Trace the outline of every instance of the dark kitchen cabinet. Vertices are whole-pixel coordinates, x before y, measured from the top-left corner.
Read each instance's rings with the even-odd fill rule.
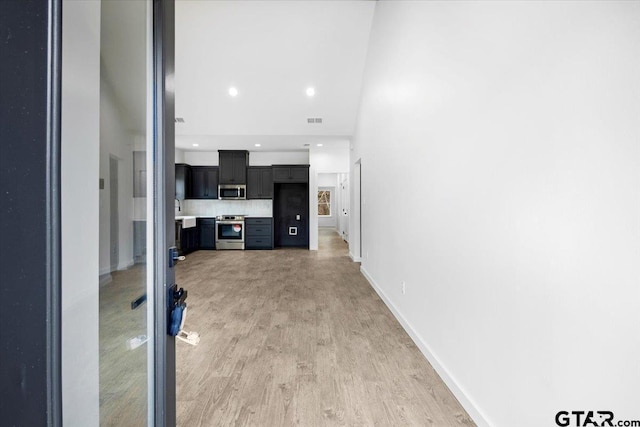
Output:
[[[248,151],[240,150],[219,150],[219,184],[246,184],[247,176],[248,158],[249,154]]]
[[[274,239],[275,247],[309,247],[309,191],[307,183],[274,183],[273,216],[274,214]]]
[[[210,166],[191,166],[191,190],[189,199],[218,199],[218,167]]]
[[[273,199],[273,179],[272,168],[269,166],[254,166],[247,168],[247,199]]]
[[[180,253],[183,255],[193,252],[199,248],[199,239],[198,226],[192,227],[181,230]]]
[[[246,233],[245,236],[245,249],[273,249],[274,245],[273,234],[273,219],[266,217],[253,217],[249,218],[245,218]]]
[[[308,183],[309,179],[309,165],[275,165],[272,167],[273,173],[273,183]]]
[[[197,218],[197,224],[199,235],[199,249],[215,249],[215,218]]]
[[[175,198],[179,200],[183,200],[191,197],[191,185],[192,187],[191,179],[191,167],[186,164],[175,164]]]

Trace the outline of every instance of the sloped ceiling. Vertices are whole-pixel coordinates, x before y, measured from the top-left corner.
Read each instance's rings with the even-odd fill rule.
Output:
[[[222,148],[254,149],[254,143],[262,143],[261,150],[304,149],[303,144],[321,142],[328,144],[347,139],[354,131],[368,42],[375,1],[219,1],[181,0],[176,3],[176,41],[175,80],[176,116],[184,118],[185,123],[176,123],[176,147],[191,150],[212,150]],[[310,99],[304,91],[310,86],[315,87],[316,95]],[[238,95],[232,98],[227,91],[232,85],[238,89]],[[322,118],[322,123],[309,124],[307,118]]]

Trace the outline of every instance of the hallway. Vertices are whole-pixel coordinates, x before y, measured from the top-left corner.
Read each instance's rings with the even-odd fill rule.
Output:
[[[199,251],[190,255],[177,267],[177,283],[189,290],[186,330],[199,332],[202,340],[196,348],[177,341],[177,409],[179,426],[208,426],[253,425],[259,426],[316,425],[444,426],[475,425],[359,271],[359,265],[349,259],[346,245],[334,231],[320,230],[320,251],[294,250],[252,251]]]

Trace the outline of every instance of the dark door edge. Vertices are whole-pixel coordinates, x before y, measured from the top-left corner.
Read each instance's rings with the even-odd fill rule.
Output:
[[[62,281],[61,276],[61,84],[62,66],[61,62],[62,40],[62,0],[48,0],[47,57],[47,126],[46,143],[47,147],[46,224],[47,228],[46,239],[46,285],[47,327],[46,331],[47,347],[47,425],[52,426],[62,426],[62,389],[61,306]]]

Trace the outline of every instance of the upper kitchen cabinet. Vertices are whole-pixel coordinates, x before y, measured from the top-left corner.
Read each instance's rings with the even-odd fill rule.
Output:
[[[247,169],[249,161],[249,155],[248,151],[240,150],[219,150],[219,184],[247,184]]]
[[[192,187],[191,178],[191,166],[184,164],[175,164],[175,198],[179,200],[183,200],[191,197],[191,185]]]
[[[275,165],[272,167],[273,173],[273,183],[308,183],[309,179],[309,165]]]
[[[247,168],[247,199],[273,199],[273,179],[272,168],[269,166],[252,166]]]
[[[218,167],[212,166],[191,166],[191,193],[189,198],[194,199],[218,199]]]

